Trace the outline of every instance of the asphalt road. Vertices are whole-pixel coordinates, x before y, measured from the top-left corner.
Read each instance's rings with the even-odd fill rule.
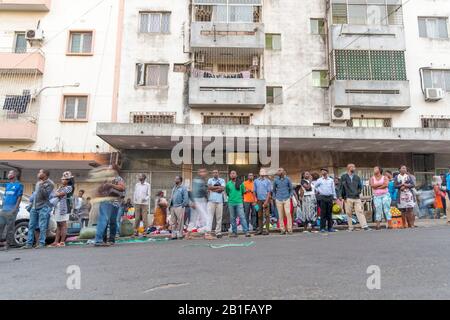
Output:
[[[248,247],[230,247],[217,249],[186,245],[210,243],[202,240],[136,244],[124,244],[109,248],[75,247],[36,250],[0,252],[0,299],[225,299],[450,299],[450,227],[443,226],[417,228],[412,230],[357,232],[350,233],[343,231],[328,235],[315,234],[275,235],[251,238],[255,245]],[[81,273],[81,290],[70,290],[66,288],[67,268],[70,264],[79,266]],[[369,290],[366,285],[367,268],[372,265],[379,266],[381,274],[381,290]],[[243,243],[250,240],[242,237],[232,240],[225,238],[212,244]]]

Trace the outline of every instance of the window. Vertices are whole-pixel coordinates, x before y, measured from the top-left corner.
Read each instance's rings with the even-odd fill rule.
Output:
[[[92,54],[93,31],[87,32],[70,31],[70,36],[69,53],[72,54],[77,54],[81,55],[86,54]]]
[[[423,38],[444,39],[448,39],[448,25],[446,17],[418,17],[419,27],[419,36]]]
[[[315,87],[327,87],[329,86],[328,79],[328,71],[326,70],[315,70],[313,71],[312,72],[312,78],[313,84],[311,84]]]
[[[407,80],[404,51],[362,50],[333,50],[334,67],[335,69],[332,73],[332,78],[336,78],[338,80],[385,80],[402,81]]]
[[[281,50],[281,34],[266,34],[266,49],[271,50]]]
[[[137,64],[137,86],[163,87],[168,85],[168,78],[169,64]]]
[[[332,20],[333,24],[347,24],[370,25],[403,25],[402,0],[332,0]]]
[[[140,12],[140,33],[155,33],[168,34],[170,31],[170,12]]]
[[[14,53],[26,53],[27,51],[27,45],[26,36],[24,32],[17,32],[15,33],[14,48]]]
[[[267,103],[278,104],[282,104],[283,102],[283,96],[282,87],[267,87],[267,96],[266,94],[267,99]]]
[[[315,34],[324,35],[326,34],[325,29],[325,21],[324,19],[320,19],[312,18],[311,20],[310,18],[311,30],[311,34]]]
[[[356,127],[375,128],[385,128],[390,127],[392,126],[392,122],[390,118],[353,118],[347,122],[347,126],[350,127]]]
[[[250,125],[250,116],[204,116],[203,119],[203,124],[212,125]]]
[[[450,117],[445,117],[441,118],[422,118],[422,127],[425,128],[450,128]]]
[[[175,119],[176,113],[160,112],[133,112],[129,114],[131,119],[130,118],[131,123],[143,123],[164,124],[171,124],[175,123]]]
[[[62,119],[64,121],[87,121],[87,116],[88,96],[64,96],[63,112]]]
[[[437,70],[426,69],[422,71],[423,75],[423,79],[424,87],[425,89],[430,88],[441,88],[448,92],[450,92],[450,70]]]
[[[220,22],[223,23],[257,23],[261,21],[261,16],[262,0],[213,0],[215,1],[207,0],[194,0],[194,21]]]

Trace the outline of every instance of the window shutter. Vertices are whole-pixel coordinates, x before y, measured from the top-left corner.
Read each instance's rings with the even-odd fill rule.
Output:
[[[450,70],[446,70],[444,73],[445,86],[445,90],[448,92],[450,92]]]
[[[75,110],[76,98],[74,97],[66,97],[65,100],[65,106],[64,119],[68,120],[72,120],[75,119]]]
[[[419,18],[418,23],[419,21],[419,36],[425,38],[427,37],[427,33],[426,20],[423,18]]]
[[[75,34],[75,33],[71,35],[71,48],[70,52],[75,53],[80,53],[81,51],[81,34]]]
[[[168,74],[169,66],[167,65],[160,65],[159,68],[159,81],[158,85],[161,86],[167,86],[168,82]]]
[[[150,14],[149,32],[152,33],[157,33],[161,32],[161,14],[159,13]]]
[[[170,14],[168,13],[163,13],[162,15],[161,32],[162,33],[170,33]]]
[[[76,118],[78,120],[82,120],[87,119],[87,97],[79,97],[78,100],[78,105],[77,109]]]
[[[432,88],[433,86],[431,70],[423,70],[423,76],[424,88]]]
[[[438,30],[439,38],[448,38],[448,34],[447,19],[445,18],[440,18],[437,20],[438,26]]]
[[[145,33],[149,31],[149,15],[145,13],[141,13],[140,18],[140,32]]]
[[[275,50],[281,50],[281,35],[273,35],[272,38],[272,49]]]
[[[159,78],[159,66],[155,65],[147,65],[146,68],[146,74],[145,78],[146,78],[145,84],[148,86],[158,86]]]
[[[273,90],[273,96],[274,94],[273,100],[274,98],[274,104],[282,104],[283,102],[283,96],[282,88],[280,87],[275,87]]]
[[[136,71],[137,75],[136,77],[137,81],[136,82],[138,86],[143,86],[145,85],[144,74],[144,65],[140,63],[139,63],[137,64],[136,65]]]
[[[82,52],[85,53],[91,53],[92,51],[92,34],[90,33],[86,33],[84,34],[83,35],[83,47]]]

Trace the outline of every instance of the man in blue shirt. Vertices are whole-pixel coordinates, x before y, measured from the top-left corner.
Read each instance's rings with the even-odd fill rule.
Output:
[[[183,237],[184,224],[185,208],[189,205],[189,201],[188,192],[185,186],[182,185],[183,180],[181,176],[175,176],[175,184],[172,190],[172,192],[169,206],[170,216],[170,225],[172,232],[172,239],[182,239]]]
[[[268,177],[265,169],[261,169],[259,178],[254,181],[254,192],[256,196],[257,200],[258,207],[258,230],[256,235],[268,235],[270,228],[270,206],[271,198],[272,184]],[[267,229],[263,232],[263,227],[264,223]]]
[[[328,222],[328,232],[333,232],[337,231],[332,228],[333,224],[332,219],[332,207],[334,202],[337,198],[334,180],[328,176],[328,169],[322,167],[321,172],[322,177],[317,180],[315,184],[315,188],[317,195],[316,197],[320,208],[320,214],[321,218],[320,223],[320,232],[326,232],[326,227]]]
[[[222,226],[223,206],[224,198],[223,193],[225,189],[225,180],[219,177],[219,170],[213,170],[213,177],[208,180],[208,189],[209,193],[208,202],[208,210],[209,220],[211,224],[211,230],[215,228],[215,236],[218,238],[222,238]],[[214,227],[212,224],[214,220],[214,216],[216,220],[216,224]]]
[[[286,176],[286,172],[283,168],[279,168],[276,175],[273,185],[273,190],[276,206],[278,212],[279,218],[279,224],[281,232],[281,235],[293,233],[292,226],[292,217],[290,207],[290,199],[293,194],[294,190],[290,179]],[[284,221],[285,216],[287,220],[287,225],[285,228]]]
[[[3,206],[0,212],[0,240],[3,244],[3,248],[5,251],[8,250],[9,246],[14,244],[13,233],[14,235],[14,229],[16,218],[22,198],[23,192],[23,186],[17,179],[17,173],[15,170],[11,170],[8,174],[8,178],[9,182],[5,185],[5,192],[3,200]],[[3,234],[6,227],[6,238],[3,238]]]

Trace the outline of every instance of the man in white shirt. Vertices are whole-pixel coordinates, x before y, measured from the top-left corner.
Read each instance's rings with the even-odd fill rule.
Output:
[[[143,221],[144,226],[145,230],[148,226],[149,198],[150,200],[150,184],[146,180],[146,174],[139,174],[138,178],[139,182],[136,184],[133,197],[134,202],[135,214],[135,231],[137,235],[137,230],[140,226],[140,222]]]

